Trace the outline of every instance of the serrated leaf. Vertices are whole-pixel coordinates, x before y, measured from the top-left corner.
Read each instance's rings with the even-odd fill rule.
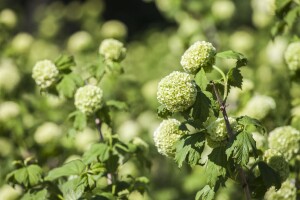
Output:
[[[110,153],[110,149],[108,145],[103,143],[98,143],[100,144],[93,144],[89,150],[85,152],[82,159],[84,163],[88,164],[94,161],[97,161],[98,158],[101,162],[108,160]]]
[[[227,163],[225,151],[225,147],[224,146],[220,146],[213,149],[211,153],[208,155],[208,159],[207,164],[205,170],[207,177],[208,182],[211,186],[215,185],[218,180],[219,182],[219,179],[223,179],[226,175],[226,169]]]
[[[195,200],[213,200],[215,195],[215,193],[213,189],[208,185],[206,185],[206,186],[199,191],[198,191],[196,195]]]
[[[275,186],[276,189],[279,189],[281,185],[281,182],[279,174],[277,173],[269,166],[264,162],[260,161],[258,164],[258,167],[260,171],[260,175],[261,175],[265,186],[268,188],[272,186]]]
[[[32,193],[28,192],[19,200],[41,200],[48,199],[48,193],[46,189],[44,189],[35,193]]]
[[[69,55],[61,54],[63,55],[61,55],[55,60],[55,64],[58,70],[61,71],[65,71],[69,72],[71,71],[70,69],[71,67],[76,65],[75,61],[73,56]]]
[[[227,51],[220,52],[216,54],[216,56],[222,58],[233,59],[240,60],[245,59],[245,56],[242,54],[231,50],[227,50]]]
[[[158,116],[164,119],[165,119],[172,115],[172,112],[167,109],[164,105],[160,105],[157,109],[157,112]]]
[[[62,191],[64,199],[69,200],[75,200],[80,199],[80,198],[84,192],[86,185],[87,187],[87,183],[86,181],[82,181],[80,177],[78,177],[73,179],[72,179],[59,186],[61,191]]]
[[[201,158],[201,155],[204,149],[205,137],[206,136],[202,133],[196,133],[194,134],[182,137],[181,139],[176,146],[176,150],[175,159],[178,165],[178,167],[182,167],[183,161],[187,161],[189,165],[194,166],[198,163]]]
[[[237,68],[231,68],[227,74],[228,82],[229,85],[232,86],[237,87],[241,89],[242,88],[242,84],[243,78],[239,69]]]
[[[38,184],[41,181],[42,177],[42,169],[37,165],[30,165],[16,170],[7,175],[7,181],[14,181],[14,180],[19,184],[26,186],[24,187],[34,186]]]
[[[212,96],[211,93],[210,93],[206,91],[202,92],[203,91],[198,91],[197,94],[196,100],[193,106],[192,107],[192,115],[194,119],[197,119],[201,121],[199,122],[205,122],[207,119],[209,115],[209,110],[211,107],[211,101],[209,97],[210,96]],[[201,125],[201,123],[198,124]],[[197,128],[199,128],[198,126]]]
[[[42,175],[42,169],[37,165],[28,165],[30,166],[26,167],[28,175],[29,180],[29,184],[32,186],[36,185],[41,181]]]
[[[284,20],[287,24],[290,27],[288,28],[292,28],[295,22],[299,16],[300,10],[300,6],[296,6],[298,7],[295,7],[290,10],[289,11],[284,18]]]
[[[250,133],[246,132],[247,131],[243,131],[237,135],[235,135],[235,138],[231,145],[226,151],[227,158],[231,157],[235,160],[236,164],[242,165],[243,166],[247,165],[250,156],[250,152],[255,152],[256,150],[256,145],[255,141]]]
[[[78,77],[74,74],[67,74],[69,75],[64,75],[62,79],[57,85],[56,87],[59,93],[64,96],[69,98],[73,97],[74,94],[77,87],[78,86],[83,84],[83,82],[80,77]]]
[[[106,102],[106,105],[109,106],[113,107],[119,110],[127,111],[128,109],[128,104],[127,106],[126,102],[119,101],[115,100],[110,100]]]
[[[203,68],[201,68],[201,70],[196,74],[195,79],[196,84],[199,86],[202,91],[205,91],[207,86],[209,82],[206,76],[205,72]]]
[[[261,124],[259,120],[252,118],[248,116],[241,116],[236,119],[237,123],[243,126],[244,131],[249,132],[251,132],[258,131],[262,133],[266,133],[266,128]]]
[[[80,175],[85,169],[86,166],[85,165],[81,160],[77,159],[69,162],[60,167],[52,169],[45,178],[45,180],[47,180],[51,181],[64,176],[76,175]]]
[[[74,119],[73,126],[76,130],[80,130],[80,131],[84,129],[87,125],[87,118],[85,114],[79,111],[77,111]]]

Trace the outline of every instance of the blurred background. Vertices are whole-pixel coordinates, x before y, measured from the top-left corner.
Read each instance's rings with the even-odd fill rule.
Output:
[[[272,40],[271,32],[275,19],[275,0],[252,0],[248,1],[230,0],[214,0],[210,1],[190,0],[90,0],[83,1],[69,0],[62,1],[47,0],[0,0],[0,7],[0,167],[0,199],[8,198],[7,193],[11,194],[8,199],[17,199],[21,191],[14,190],[5,184],[5,175],[13,169],[12,161],[30,156],[36,157],[40,165],[47,170],[64,162],[71,156],[80,156],[90,145],[98,140],[97,132],[91,127],[73,135],[67,131],[70,124],[66,119],[68,115],[74,108],[73,102],[53,95],[41,95],[31,76],[31,69],[37,61],[43,59],[55,60],[62,52],[74,55],[78,66],[83,72],[87,64],[97,61],[99,43],[106,38],[115,38],[123,42],[128,50],[126,59],[122,63],[125,73],[117,78],[112,75],[105,77],[101,83],[107,99],[116,99],[129,102],[130,112],[117,112],[114,116],[114,132],[127,142],[138,135],[149,144],[149,155],[152,165],[150,170],[141,170],[132,162],[124,166],[123,172],[147,176],[150,180],[150,187],[144,196],[136,196],[131,199],[182,200],[194,199],[195,193],[204,186],[206,177],[201,167],[190,168],[184,165],[180,170],[172,160],[159,155],[153,144],[152,135],[161,120],[157,117],[156,110],[158,103],[156,99],[156,90],[159,80],[175,70],[181,71],[180,60],[182,54],[190,45],[199,40],[210,41],[220,51],[232,49],[245,55],[249,61],[248,66],[241,69],[245,79],[242,90],[232,88],[228,100],[228,112],[233,116],[247,114],[261,120],[269,131],[290,122],[299,129],[299,86],[289,81],[289,72],[284,62],[283,54],[292,37],[287,34],[278,36]],[[242,199],[242,194],[234,182],[228,182],[227,188],[219,192],[217,199]],[[217,60],[217,65],[225,71],[234,66],[234,62]],[[208,77],[215,78],[220,76],[212,72]],[[262,138],[262,144],[266,138]]]

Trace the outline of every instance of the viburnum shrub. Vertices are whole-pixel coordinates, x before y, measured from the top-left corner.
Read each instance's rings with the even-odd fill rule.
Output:
[[[100,83],[103,77],[107,74],[112,73],[120,75],[120,69],[123,67],[119,64],[125,57],[126,49],[122,43],[114,39],[105,39],[100,46],[100,55],[95,65],[93,62],[85,68],[86,73],[81,75],[76,68],[75,60],[72,56],[62,55],[56,61],[46,60],[38,61],[33,68],[32,72],[32,76],[38,86],[45,96],[50,94],[65,98],[73,103],[73,112],[69,113],[68,119],[73,125],[68,132],[70,134],[80,134],[80,132],[93,129],[97,130],[99,137],[98,142],[86,149],[85,138],[82,138],[83,141],[74,141],[80,148],[85,150],[82,156],[68,159],[60,165],[55,166],[55,168],[46,169],[39,165],[39,158],[32,156],[25,159],[14,162],[16,169],[7,175],[7,181],[12,184],[21,186],[23,193],[22,199],[121,199],[127,199],[130,194],[134,192],[144,193],[148,180],[145,176],[134,177],[130,172],[119,174],[120,168],[129,162],[137,163],[142,168],[149,168],[149,162],[146,156],[148,149],[148,145],[142,139],[137,137],[128,142],[121,141],[115,133],[114,135],[111,116],[112,112],[121,111],[126,111],[128,106],[125,102],[114,99],[105,99],[104,94],[112,91],[101,90]],[[42,146],[47,146],[51,141],[60,139],[64,133],[61,127],[50,121],[44,123],[36,129],[34,136],[35,142]],[[88,77],[84,80],[84,76]]]
[[[292,184],[288,178],[290,174],[290,166],[295,165],[290,161],[296,158],[300,147],[299,132],[291,127],[280,127],[271,132],[269,138],[269,148],[263,148],[258,150],[255,139],[260,140],[257,135],[266,136],[266,129],[258,120],[246,115],[228,117],[226,100],[232,87],[242,88],[243,79],[241,68],[247,65],[247,60],[242,54],[230,50],[217,53],[211,42],[197,41],[184,52],[180,62],[185,72],[175,71],[163,78],[158,85],[157,98],[161,105],[158,109],[158,115],[164,119],[154,133],[154,141],[159,153],[172,159],[181,167],[185,162],[192,167],[198,165],[205,167],[205,172],[207,179],[206,185],[196,195],[196,199],[203,199],[207,200],[214,199],[215,194],[221,187],[225,187],[227,180],[231,179],[240,185],[240,189],[244,191],[246,199],[254,198],[259,199],[265,198],[269,200],[271,196],[280,196],[283,190]],[[215,65],[215,59],[236,59],[236,65],[225,72]],[[275,104],[272,100],[264,115],[257,115],[260,119],[264,117],[269,109],[274,109]],[[215,79],[208,73],[220,74],[220,78]],[[289,192],[291,196],[295,196],[294,192]]]

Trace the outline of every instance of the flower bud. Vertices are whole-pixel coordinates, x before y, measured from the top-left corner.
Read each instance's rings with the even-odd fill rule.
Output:
[[[102,103],[103,93],[102,89],[96,86],[92,85],[88,85],[78,88],[75,94],[75,105],[78,110],[87,115],[89,115],[95,112],[102,107],[103,101]]]
[[[48,88],[54,84],[57,79],[59,75],[59,72],[55,65],[52,61],[48,60],[41,60],[43,61],[38,61],[33,68],[32,72],[32,76],[38,86],[39,86],[43,89],[44,89]]]
[[[270,132],[269,135],[268,140],[269,144],[269,148],[274,149],[282,153],[286,160],[289,161],[295,157],[300,151],[300,132],[296,129],[290,126],[282,126],[284,127],[279,127]]]
[[[211,43],[203,41],[198,41],[195,43],[186,50],[182,56],[180,62],[184,70],[188,73],[195,74],[202,68],[206,71],[210,72],[215,61],[216,50]]]
[[[163,120],[163,121],[155,131],[154,134],[154,141],[155,145],[157,148],[159,153],[161,153],[161,154],[169,157],[173,157],[175,153],[175,148],[174,146],[177,141],[184,135],[189,134],[187,133],[189,132],[180,130],[179,127],[181,123],[178,120],[174,119],[170,119],[166,120]]]
[[[294,42],[290,44],[289,45],[286,50],[284,56],[284,57],[289,69],[292,71],[295,71],[300,69],[300,42],[298,41],[299,42]]]
[[[277,191],[273,185],[266,193],[264,197],[265,200],[296,200],[297,194],[297,189],[295,185],[295,180],[289,180],[289,179],[282,183],[282,184],[280,189],[278,190]]]
[[[196,87],[190,75],[186,73],[182,72],[175,71],[170,74],[162,79],[159,83],[158,85],[157,98],[159,102],[160,103],[166,106],[167,109],[172,112],[176,112],[183,111],[192,106],[194,103],[196,99],[197,91]]]
[[[289,165],[281,153],[274,149],[269,149],[264,152],[264,159],[269,166],[276,172],[279,174],[281,181],[285,181],[288,178],[289,174]]]
[[[116,61],[120,62],[121,61],[125,58],[126,53],[126,49],[123,44],[119,41],[114,39],[104,39],[100,45],[99,50],[99,54],[103,56],[106,60]]]

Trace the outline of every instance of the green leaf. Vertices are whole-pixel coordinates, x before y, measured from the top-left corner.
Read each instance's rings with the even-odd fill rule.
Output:
[[[81,181],[83,180],[79,177],[72,179],[59,186],[61,191],[62,191],[64,199],[69,200],[76,200],[80,198],[84,192],[86,185],[87,187],[87,181]]]
[[[172,113],[172,112],[167,109],[164,105],[160,105],[157,109],[158,116],[164,119],[166,119],[173,114]]]
[[[98,158],[101,162],[108,160],[110,153],[110,149],[108,145],[103,143],[98,143],[100,144],[93,144],[89,150],[84,153],[83,158],[83,162],[87,164],[88,164],[94,161],[97,161]]]
[[[41,200],[48,199],[48,193],[46,189],[44,189],[35,193],[32,193],[28,192],[20,199],[23,200]]]
[[[178,143],[177,142],[176,149],[175,160],[180,168],[181,167],[182,167],[183,162],[186,161],[192,166],[194,166],[198,163],[201,158],[201,155],[204,149],[205,137],[204,133],[196,133],[191,135],[185,136],[184,135]]]
[[[87,118],[85,114],[79,111],[77,111],[75,117],[74,121],[73,126],[76,130],[83,130],[87,125]]]
[[[279,189],[281,185],[281,182],[279,174],[277,173],[270,167],[264,162],[260,161],[258,164],[259,169],[260,171],[260,175],[261,175],[265,186],[268,188],[272,186],[275,186],[276,189]]]
[[[125,102],[114,100],[110,100],[106,102],[106,105],[112,107],[117,108],[115,109],[126,111],[128,110],[128,106]]]
[[[199,86],[202,91],[205,91],[207,86],[209,82],[206,76],[205,72],[203,68],[201,68],[201,70],[196,74],[195,79],[196,84]]]
[[[74,74],[67,74],[69,75],[64,75],[61,81],[57,84],[56,88],[60,94],[66,97],[71,98],[72,98],[74,94],[76,89],[77,89],[77,86],[82,86],[84,83],[82,79],[78,75]]]
[[[248,116],[240,116],[242,117],[238,117],[236,120],[238,124],[243,126],[244,131],[250,132],[259,131],[261,133],[266,133],[266,128],[261,124],[259,120],[252,118]]]
[[[212,95],[212,94],[206,91],[202,92],[203,91],[198,91],[197,94],[196,100],[192,108],[193,108],[192,113],[193,118],[196,119],[200,120],[200,122],[205,122],[207,119],[209,115],[209,111],[211,107],[211,101],[209,97],[213,96]],[[199,123],[199,127],[201,124],[202,123]],[[198,126],[197,128],[199,128]]]
[[[300,6],[296,6],[298,7],[295,7],[290,10],[289,11],[285,17],[284,16],[284,21],[286,22],[290,29],[291,28],[292,28],[295,22],[298,18],[300,13]]]
[[[227,158],[231,157],[231,155],[236,162],[236,163],[241,165],[243,166],[247,165],[247,164],[249,160],[251,150],[253,152],[257,151],[256,150],[256,145],[255,141],[250,133],[246,132],[247,131],[243,131],[237,135],[235,135],[235,138],[231,145],[226,151]]]
[[[231,86],[237,87],[241,89],[242,88],[242,84],[243,78],[239,69],[237,68],[231,68],[227,74],[228,80],[228,84]]]
[[[215,195],[215,193],[213,189],[208,185],[206,185],[206,186],[199,191],[198,191],[196,195],[195,200],[213,200]]]
[[[77,159],[69,162],[60,167],[52,169],[45,178],[45,180],[47,180],[51,181],[64,176],[76,175],[80,175],[85,169],[86,166],[85,165],[81,160]]]
[[[59,71],[64,71],[68,72],[72,71],[70,69],[71,67],[76,65],[75,60],[74,62],[74,57],[70,55],[65,55],[64,54],[60,55],[55,61],[55,64]]]
[[[7,175],[7,181],[17,182],[17,183],[26,186],[24,187],[34,186],[41,182],[42,178],[42,170],[38,165],[34,165],[34,164],[16,170]]]
[[[217,182],[217,181],[225,179],[226,175],[227,160],[226,159],[225,148],[224,146],[220,146],[213,149],[211,153],[208,156],[208,161],[205,170],[207,177],[208,183],[212,186],[214,186]]]
[[[243,54],[230,50],[226,51],[224,51],[216,54],[217,57],[229,59],[235,59],[237,60],[236,64],[236,68],[239,68],[243,66],[247,65],[247,59]]]
[[[289,10],[290,8],[291,3],[292,5],[292,0],[277,0],[275,1],[276,9],[276,16],[280,18],[281,20]]]

